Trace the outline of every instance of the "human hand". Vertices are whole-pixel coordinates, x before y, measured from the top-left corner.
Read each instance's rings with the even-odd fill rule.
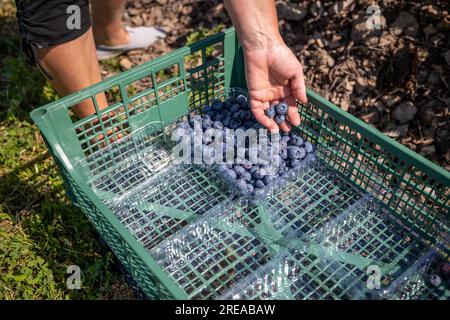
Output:
[[[252,49],[244,50],[246,77],[251,109],[257,121],[272,132],[276,132],[280,129],[286,132],[290,131],[291,127],[300,125],[300,117],[297,108],[296,99],[303,103],[307,103],[306,90],[302,66],[291,50],[281,40],[271,44],[270,46],[259,47],[253,50]],[[285,101],[289,107],[286,121],[278,126],[274,120],[266,116],[264,112],[269,107],[271,103],[277,103],[281,101]]]

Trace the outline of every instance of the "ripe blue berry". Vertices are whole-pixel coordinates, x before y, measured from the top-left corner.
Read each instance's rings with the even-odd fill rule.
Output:
[[[216,111],[221,111],[223,107],[223,105],[221,101],[216,99],[212,102],[212,109]]]
[[[281,141],[286,141],[284,142],[289,143],[290,139],[290,136],[289,135],[285,135],[280,138]]]
[[[243,168],[243,167],[239,165],[235,165],[233,169],[236,173],[237,175],[241,175],[243,173],[247,171]]]
[[[263,180],[265,185],[273,185],[276,180],[276,177],[273,175],[266,175]]]
[[[217,121],[223,122],[221,121],[225,118],[223,114],[219,113],[216,113],[212,118],[212,120]]]
[[[240,108],[239,104],[233,104],[230,109],[231,112],[234,113],[235,113],[240,110]]]
[[[269,108],[265,110],[265,113],[267,117],[271,118],[271,119],[275,117],[276,113],[275,108],[275,106],[270,106]]]
[[[243,121],[247,121],[251,119],[252,114],[250,110],[242,110],[240,114],[240,117]]]
[[[218,167],[218,171],[222,173],[225,173],[228,168],[225,164],[219,164]]]
[[[231,107],[232,103],[231,101],[227,99],[227,101],[226,99],[223,103],[223,108],[225,109],[229,109]]]
[[[302,162],[300,160],[296,159],[292,159],[290,163],[290,167],[293,168],[298,167],[300,166]]]
[[[246,193],[247,191],[247,184],[243,179],[239,179],[237,180],[236,180],[235,184],[240,193]]]
[[[239,128],[241,125],[241,124],[240,120],[234,119],[233,118],[230,122],[230,128],[235,129]]]
[[[247,186],[247,193],[249,193],[253,192],[254,188],[252,184],[248,183],[247,184],[246,188]]]
[[[300,147],[304,142],[304,140],[302,138],[295,134],[292,134],[291,138],[290,139],[290,144],[296,146]]]
[[[288,157],[291,159],[298,159],[302,158],[302,150],[303,152],[304,153],[304,150],[302,148],[295,146],[290,146],[288,149]],[[304,154],[303,155],[304,158]]]
[[[305,142],[304,147],[304,148],[306,152],[306,153],[310,153],[313,152],[313,148],[314,149],[312,144],[309,142]]]
[[[228,169],[224,172],[224,176],[228,179],[232,181],[236,180],[237,179],[237,175],[233,170],[229,169]]]
[[[249,160],[244,160],[244,164],[243,162],[242,166],[245,170],[249,170],[251,169],[253,165],[252,164]]]
[[[244,105],[246,104],[248,100],[247,99],[244,95],[240,94],[239,94],[236,99],[236,102],[242,106],[246,106]]]
[[[230,126],[231,119],[230,117],[226,117],[222,122],[223,124],[223,126],[228,127]]]
[[[249,182],[251,181],[252,177],[250,173],[246,171],[243,172],[239,174],[239,178],[243,179],[244,181]]]
[[[275,122],[279,125],[283,123],[284,121],[285,123],[285,116],[283,115],[276,115],[274,119]]]
[[[204,105],[203,112],[205,114],[206,114],[213,111],[212,107],[208,105],[206,105],[205,107]]]
[[[212,122],[210,118],[208,117],[204,117],[202,121],[202,128],[205,130],[209,129],[211,126]]]
[[[264,182],[262,180],[258,179],[257,181],[256,179],[256,184],[255,184],[257,188],[264,188],[265,186]]]
[[[285,102],[281,102],[275,107],[277,115],[286,115],[288,111],[288,106]]]
[[[214,121],[211,126],[213,127],[211,128],[218,129],[223,129],[223,125],[222,122],[218,121]]]
[[[284,160],[286,160],[288,157],[288,149],[286,148],[282,149],[280,151],[280,157]]]

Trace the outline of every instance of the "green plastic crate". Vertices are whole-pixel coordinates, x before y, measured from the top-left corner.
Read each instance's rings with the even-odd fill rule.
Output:
[[[85,175],[79,168],[79,163],[103,153],[102,162],[115,161],[114,153],[102,152],[114,145],[113,140],[126,141],[127,137],[152,123],[154,131],[163,130],[173,122],[198,109],[213,99],[223,97],[231,87],[246,87],[242,51],[233,28],[222,32],[105,80],[97,84],[33,111],[31,116],[38,126],[46,144],[52,154],[64,180],[68,194],[75,204],[79,206],[149,298],[162,299],[209,298],[213,296],[210,287],[207,295],[196,295],[186,291],[157,260],[154,253],[130,231],[130,225],[140,223],[139,218],[129,223],[114,214],[114,208],[95,192]],[[308,89],[308,104],[298,106],[302,122],[298,129],[305,138],[318,146],[317,157],[322,165],[334,175],[315,194],[309,195],[308,202],[299,204],[294,201],[323,178],[322,169],[306,169],[304,179],[315,177],[314,181],[291,185],[281,196],[271,195],[265,207],[279,219],[272,225],[262,216],[255,217],[252,209],[248,213],[256,227],[258,239],[270,237],[271,233],[285,235],[295,229],[304,235],[327,224],[360,200],[362,194],[373,194],[378,202],[403,229],[407,230],[426,247],[438,246],[446,256],[450,251],[443,240],[449,233],[450,185],[450,173],[384,135]],[[75,104],[91,98],[98,113],[83,119],[77,119],[71,109]],[[95,96],[103,92],[114,98],[106,109],[98,110]],[[219,286],[236,281],[228,278],[223,271],[219,270],[218,281],[210,284]],[[122,205],[132,207],[137,211],[147,209],[135,198]],[[187,218],[185,223],[173,223],[174,229],[183,231],[193,220]],[[345,295],[331,295],[324,286],[319,288],[323,297],[347,298]],[[133,85],[137,80],[146,85],[142,91],[134,92]],[[270,254],[281,249],[278,244],[272,243],[266,247]],[[202,174],[195,175],[206,189],[209,180]],[[330,213],[324,217],[320,216],[320,211],[325,210]],[[96,139],[101,132],[108,139]],[[249,274],[245,268],[236,274]],[[166,210],[159,201],[160,210]],[[287,207],[286,196],[291,199]],[[375,237],[384,235],[374,232]],[[270,243],[277,239],[266,239]],[[158,207],[151,207],[156,212]]]

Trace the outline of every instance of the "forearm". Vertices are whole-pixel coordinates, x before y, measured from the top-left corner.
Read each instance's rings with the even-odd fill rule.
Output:
[[[236,29],[240,41],[243,47],[245,52],[267,48],[269,48],[275,44],[283,43],[279,30],[276,9],[274,0],[225,0],[224,3]]]

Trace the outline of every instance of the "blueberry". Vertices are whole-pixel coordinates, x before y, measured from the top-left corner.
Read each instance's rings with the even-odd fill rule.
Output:
[[[243,173],[247,171],[241,166],[239,165],[235,165],[237,166],[234,166],[233,170],[235,171],[237,175],[241,175]]]
[[[286,149],[288,145],[287,141],[284,140],[280,140],[279,142],[280,150]]]
[[[212,123],[211,119],[209,117],[205,117],[204,119],[203,117],[202,124],[202,128],[205,130],[210,128]]]
[[[311,154],[307,154],[305,158],[305,161],[315,161],[316,159],[315,155],[313,154],[315,153],[309,153]]]
[[[240,110],[240,108],[239,104],[233,104],[230,109],[231,112],[234,113],[235,113]]]
[[[271,105],[273,106],[271,106],[267,109],[265,111],[266,116],[272,119],[273,118],[274,118],[276,114],[275,107],[276,106]]]
[[[256,187],[259,188],[264,188],[265,186],[264,182],[262,180],[258,179],[257,181],[256,179]]]
[[[286,148],[282,149],[280,151],[280,157],[284,160],[286,160],[288,157],[288,149]]]
[[[439,276],[435,274],[431,274],[428,279],[430,283],[431,284],[435,287],[439,287],[441,285],[442,281],[442,280]]]
[[[248,101],[246,97],[244,95],[240,94],[239,94],[236,99],[236,102],[242,106],[246,106],[245,105]]]
[[[244,122],[244,126],[245,130],[249,129],[253,127],[254,123],[250,121],[249,121],[245,123]]]
[[[306,152],[306,153],[310,153],[313,152],[313,148],[314,149],[312,144],[309,142],[305,142],[304,147],[304,148]]]
[[[252,176],[251,175],[249,172],[245,171],[239,174],[239,178],[240,178],[247,182],[251,181]]]
[[[239,111],[232,113],[231,118],[236,120],[240,120],[241,118],[241,112]]]
[[[296,146],[301,146],[304,142],[304,140],[300,137],[298,135],[292,134],[291,138],[290,139],[290,144]]]
[[[245,160],[243,164],[242,163],[242,167],[246,170],[250,170],[253,166],[252,163],[248,160]]]
[[[302,159],[305,157],[306,153],[304,149],[296,146],[292,146],[288,148],[288,155],[290,159]]]
[[[240,117],[243,121],[247,121],[251,119],[252,114],[250,110],[241,110]]]
[[[222,122],[223,124],[223,126],[228,127],[230,126],[231,119],[230,117],[226,117]]]
[[[248,183],[247,184],[246,188],[247,186],[247,193],[249,193],[253,192],[254,188],[252,184]]]
[[[238,179],[235,184],[239,192],[243,193],[247,193],[247,183],[242,179]]]
[[[285,116],[283,115],[276,115],[274,119],[275,122],[279,125],[283,123],[284,121],[285,123]]]
[[[289,135],[284,135],[279,139],[282,141],[286,141],[284,142],[289,143],[290,139],[291,139]]]
[[[253,178],[253,176],[255,171],[260,169],[256,166],[252,166],[249,171],[252,175]]]
[[[280,102],[275,108],[277,115],[286,115],[288,111],[288,105],[284,102]]]
[[[216,111],[221,111],[223,107],[223,105],[221,101],[216,99],[212,102],[212,109]]]
[[[218,121],[222,122],[222,121],[225,117],[220,113],[216,113],[212,118],[214,121]]]
[[[263,177],[267,175],[267,170],[264,168],[259,168],[255,170],[252,175],[255,179],[263,179]]]
[[[219,164],[218,167],[218,171],[222,173],[225,173],[228,169],[227,165],[225,164]]]
[[[292,159],[290,162],[290,167],[292,168],[299,167],[302,163],[303,162],[297,159]]]
[[[205,105],[203,109],[203,113],[205,114],[213,111],[212,107],[208,105]]]
[[[289,170],[286,166],[282,167],[280,165],[279,171],[278,169],[278,174],[280,174],[280,175],[288,171]]]
[[[218,121],[214,121],[211,126],[212,128],[217,129],[223,129],[223,125],[222,122]]]
[[[230,100],[225,100],[223,103],[224,110],[225,109],[229,109],[231,107],[232,103]]]
[[[203,145],[204,144],[206,145],[212,142],[212,136],[207,135],[203,135],[202,138]]]
[[[237,178],[237,176],[236,171],[235,173],[232,169],[228,169],[224,172],[224,176],[228,179],[232,181],[236,180]]]
[[[232,119],[230,122],[230,128],[235,129],[239,128],[241,126],[241,122],[240,121],[236,119]]]
[[[210,148],[206,146],[204,146],[203,151],[203,157],[205,161],[205,163],[209,164],[210,163],[214,160],[215,155],[214,148]]]
[[[273,175],[266,175],[263,180],[265,185],[273,185],[276,180],[276,177]]]

